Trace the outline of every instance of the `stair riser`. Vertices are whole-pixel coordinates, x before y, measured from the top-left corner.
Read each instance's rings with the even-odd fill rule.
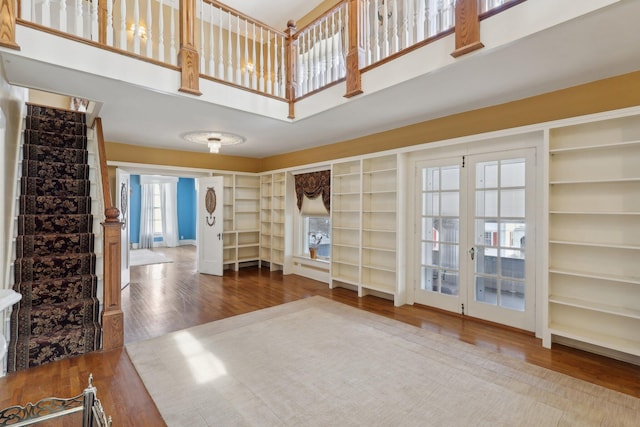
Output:
[[[90,181],[88,180],[47,179],[28,177],[23,177],[21,180],[21,188],[22,194],[26,194],[44,196],[53,194],[64,197],[72,197],[76,196],[88,197],[90,194]]]
[[[88,154],[87,150],[74,149],[27,144],[23,146],[23,156],[24,160],[30,160],[44,162],[55,162],[71,164],[86,164],[88,159]]]
[[[62,134],[79,135],[83,136],[86,135],[86,123],[68,122],[63,120],[41,116],[27,116],[26,118],[25,129],[44,131],[49,132],[54,132]]]
[[[27,115],[31,116],[35,116],[56,119],[71,122],[86,123],[86,115],[85,113],[68,110],[63,110],[51,108],[43,106],[35,105],[27,105]]]
[[[64,148],[85,149],[87,148],[87,137],[80,135],[71,135],[59,134],[51,132],[44,132],[30,129],[25,131],[24,138],[24,144],[29,144]]]
[[[28,235],[18,236],[16,242],[16,258],[38,257],[67,254],[78,254],[82,253],[93,252],[94,248],[94,239],[92,234],[88,234],[65,235],[51,235],[47,236],[37,235]]]
[[[91,214],[91,199],[88,197],[66,197],[44,196],[20,196],[20,209],[19,213],[23,215],[52,215],[75,214]]]
[[[93,215],[53,216],[20,215],[18,218],[18,234],[30,235],[59,233],[64,234],[89,233],[93,231]]]
[[[32,282],[20,282],[14,290],[21,293],[23,297],[21,304],[36,307],[41,305],[58,304],[68,301],[90,298],[95,294],[97,286],[97,277],[94,275],[87,275],[83,276],[78,276]]]
[[[15,263],[15,282],[18,283],[22,281],[35,281],[59,278],[63,277],[93,274],[95,263],[95,254],[83,254],[83,256],[39,258],[25,258],[17,259]]]
[[[70,326],[75,326],[93,322],[98,320],[98,307],[97,300],[92,299],[86,300],[78,300],[56,305],[33,307],[32,306],[29,313],[31,321],[31,335],[44,335],[62,331]]]
[[[46,163],[29,160],[24,160],[22,164],[22,177],[33,177],[49,179],[51,178],[68,179],[89,179],[89,169],[88,165],[82,164],[50,163]]]

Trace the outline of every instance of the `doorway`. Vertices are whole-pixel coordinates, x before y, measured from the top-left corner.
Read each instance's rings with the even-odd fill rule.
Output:
[[[535,149],[530,148],[515,150],[483,153],[415,162],[415,222],[414,301],[423,304],[530,331],[535,331],[535,266],[534,262],[535,244],[534,222],[535,210]]]

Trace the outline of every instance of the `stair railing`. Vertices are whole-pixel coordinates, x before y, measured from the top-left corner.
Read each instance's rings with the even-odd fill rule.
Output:
[[[122,224],[119,218],[120,214],[119,210],[113,205],[112,194],[110,189],[106,156],[106,151],[101,118],[96,118],[94,127],[98,145],[98,162],[102,191],[105,203],[105,220],[103,224],[103,300],[102,323],[102,349],[106,350],[121,348],[124,344],[124,331],[123,314],[121,306],[121,234]]]

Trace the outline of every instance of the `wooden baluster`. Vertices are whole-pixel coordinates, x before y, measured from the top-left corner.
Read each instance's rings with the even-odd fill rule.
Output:
[[[177,59],[176,45],[175,26],[175,3],[174,5],[175,0],[170,0],[170,62],[172,65],[176,65]]]
[[[259,91],[264,93],[265,89],[264,66],[264,50],[263,29],[261,25],[260,30],[260,70]]]
[[[163,11],[164,7],[163,0],[159,0],[158,26],[158,61],[164,62],[165,58],[164,39],[164,13]]]
[[[120,21],[119,44],[119,49],[127,51],[127,39],[126,18],[127,8],[126,4],[126,0],[120,0]]]
[[[380,60],[381,52],[380,33],[382,24],[381,19],[381,11],[377,0],[373,0],[374,4],[374,23],[375,21],[374,30],[374,54],[373,56],[374,62],[378,62]]]
[[[319,39],[318,34],[318,29],[319,25],[315,24],[313,28],[313,52],[314,50],[312,67],[313,71],[313,80],[312,78],[313,86],[313,90],[319,89],[320,85],[320,54],[321,48]]]
[[[13,0],[0,0],[0,9],[3,11],[0,14],[0,46],[12,49],[19,50],[20,46],[16,42],[16,29],[17,7],[17,3]],[[26,8],[23,2],[22,18],[26,20],[25,16],[31,19],[30,9]]]
[[[240,30],[240,16],[236,16],[236,70],[235,84],[241,85],[242,83],[241,56]]]
[[[206,3],[202,0],[198,0],[200,1],[200,26],[199,24],[200,30],[200,73],[205,74],[206,72],[205,65],[206,67],[205,41],[204,43],[204,22],[205,24],[204,15],[204,7]]]
[[[228,24],[227,47],[227,73],[226,80],[233,83],[233,73],[232,54],[233,50],[232,49],[232,35],[231,31],[232,25],[232,16],[230,11],[228,11]]]
[[[50,18],[51,10],[51,5],[50,0],[43,0],[42,5],[41,14],[42,12],[41,21],[40,25],[47,27],[51,27],[51,16]]]
[[[404,33],[403,50],[413,45],[414,41],[413,42],[414,28],[415,24],[413,11],[414,1],[412,0],[404,0],[404,4],[403,21],[405,29]]]
[[[208,67],[210,76],[215,76],[216,66],[215,62],[214,41],[214,27],[213,23],[214,19],[214,9],[213,5],[209,2],[208,6],[210,18],[209,25],[209,63]]]
[[[90,29],[90,39],[94,41],[99,41],[99,34],[98,11],[98,2],[99,1],[95,0],[91,2],[90,8],[91,12],[90,14],[91,20],[90,19],[91,24]]]
[[[480,29],[478,9],[478,3],[474,0],[459,0],[456,4],[455,12],[456,14],[455,34],[456,50],[450,54],[454,57],[458,57],[465,54],[484,47],[480,40]]]
[[[364,14],[363,26],[364,36],[365,62],[364,66],[372,64],[372,45],[371,41],[372,33],[372,27],[374,23],[371,16],[371,5],[370,0],[364,0],[363,9],[359,12]]]
[[[343,19],[343,12],[348,18],[348,8],[342,6],[338,11],[338,26],[342,34],[338,44],[340,50],[338,58],[339,62],[340,78],[344,77],[347,73],[346,68],[345,59],[348,54],[349,50],[349,41],[350,31],[348,27],[345,32],[344,30]],[[348,19],[345,19],[346,25],[350,25]]]
[[[291,51],[295,56],[295,61],[297,68],[296,76],[298,89],[296,95],[297,96],[303,95],[306,92],[304,87],[306,79],[305,72],[305,58],[304,54],[305,42],[305,33],[301,33],[299,38],[297,38],[297,49]]]
[[[303,83],[302,88],[300,95],[303,95],[309,92],[309,79],[310,75],[309,70],[309,36],[308,38],[309,32],[307,31],[302,34],[302,39],[300,42],[300,50],[302,53],[302,83]]]
[[[348,49],[347,54],[346,77],[346,92],[344,96],[349,98],[362,93],[360,66],[360,57],[358,31],[358,19],[360,15],[358,8],[359,0],[349,0],[346,15],[348,33],[346,38]]]
[[[199,88],[199,59],[199,55],[195,45],[195,25],[196,9],[195,0],[181,0],[179,13],[180,21],[180,41],[179,64],[181,71],[181,81],[179,91],[195,95],[201,95]]]
[[[249,52],[248,43],[249,37],[248,24],[248,20],[245,19],[245,23],[244,52],[244,68],[245,68],[243,85],[246,87],[250,87],[249,60]]]
[[[279,59],[278,44],[278,35],[274,33],[274,61],[273,94],[275,95],[279,95],[280,90],[278,77],[280,72],[278,64]]]
[[[147,25],[146,42],[146,56],[149,58],[153,58],[153,26],[152,11],[152,7],[151,0],[147,0],[146,7],[146,21]]]
[[[251,71],[252,79],[251,88],[255,90],[258,86],[257,85],[257,80],[256,57],[256,26],[254,21],[253,26],[252,49],[252,62],[253,68]]]
[[[68,33],[67,12],[67,7],[66,0],[59,0],[59,5],[60,3],[58,16],[59,20],[59,30],[64,33]]]
[[[323,86],[327,84],[332,81],[331,69],[332,57],[332,48],[331,50],[332,36],[329,30],[329,25],[330,17],[326,17],[323,22],[324,22],[324,40],[323,42],[325,47],[324,51],[323,66]]]
[[[389,17],[388,0],[386,0],[382,6],[382,16],[383,48],[382,52],[383,58],[389,57],[390,52],[390,42],[389,33],[390,29],[389,24]]]
[[[286,87],[285,96],[288,101],[289,107],[288,119],[295,119],[294,108],[295,97],[294,74],[294,66],[298,53],[298,49],[296,45],[298,42],[294,37],[296,26],[294,21],[290,20],[287,24],[286,37],[285,41],[286,45],[286,56],[287,60],[286,67]]]
[[[337,74],[337,69],[335,61],[334,41],[336,37],[337,32],[335,26],[335,12],[329,17],[327,17],[327,31],[328,35],[327,44],[327,78],[328,82],[332,82],[338,79]]]
[[[6,13],[0,14],[2,28],[7,27],[8,29],[8,24],[4,24],[5,20],[12,19],[15,24],[15,18],[20,18],[26,21],[32,22],[32,18],[35,19],[34,2],[31,0],[20,0],[19,6],[16,6],[15,2],[5,0],[6,4],[3,8]],[[16,14],[19,10],[19,15]],[[15,27],[13,31],[15,34]],[[11,32],[10,30],[7,32]]]

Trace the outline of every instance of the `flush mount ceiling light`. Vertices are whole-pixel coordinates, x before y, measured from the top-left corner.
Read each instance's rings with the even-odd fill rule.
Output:
[[[245,142],[246,139],[242,136],[230,133],[215,131],[196,131],[194,132],[189,132],[181,135],[184,140],[191,142],[203,144],[207,145],[211,153],[218,153],[222,146],[233,145],[239,144]]]

